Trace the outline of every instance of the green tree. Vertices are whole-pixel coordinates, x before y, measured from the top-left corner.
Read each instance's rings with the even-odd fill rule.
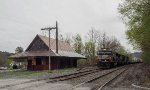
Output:
[[[1,52],[0,50],[0,66],[8,66],[7,61],[9,56],[12,55],[11,53],[7,52]]]
[[[138,48],[142,50],[143,52],[142,57],[143,55],[143,60],[146,62],[150,62],[149,55],[150,57],[150,46],[149,48],[150,44],[150,0],[125,0],[119,7],[119,11],[122,15],[124,20],[128,27],[128,29],[126,33],[128,37],[128,40],[133,44],[135,48]]]
[[[2,53],[0,53],[0,66],[3,66],[5,64],[4,57]]]
[[[91,28],[93,29],[89,30],[88,34],[87,32],[86,41],[84,46],[85,48],[84,53],[86,57],[87,57],[89,62],[91,65],[96,64],[97,59],[96,58],[96,53],[98,46],[97,48],[98,44],[98,40],[100,39],[100,33],[96,30],[94,29],[96,28]]]
[[[23,48],[22,47],[18,47],[15,49],[15,53],[19,53],[23,52]]]
[[[84,54],[87,58],[90,65],[94,64],[95,62],[95,56],[96,58],[95,51],[96,53],[95,48],[95,44],[93,42],[89,41],[87,42],[85,42],[85,47],[84,45],[85,51],[84,49]],[[93,53],[94,50],[94,55]]]
[[[77,53],[82,54],[83,48],[82,38],[81,38],[80,34],[76,34],[73,38],[73,47]]]
[[[118,52],[120,54],[124,55],[128,55],[128,53],[126,49],[122,46],[121,46],[115,51]]]

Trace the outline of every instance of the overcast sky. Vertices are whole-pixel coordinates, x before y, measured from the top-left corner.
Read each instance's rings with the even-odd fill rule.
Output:
[[[101,32],[105,32],[108,34],[106,35],[114,36],[119,40],[120,40],[121,44],[131,51],[133,52],[133,50],[126,39],[125,31],[126,31],[125,25],[123,23],[118,12],[117,8],[121,0],[0,0],[0,51],[4,51],[13,52],[17,46],[22,46],[25,50],[27,47],[36,35],[37,34],[42,34],[41,28],[44,27],[51,26],[55,25],[55,21],[57,20],[59,24],[59,30],[63,33],[70,33],[74,34],[79,33],[82,35],[83,39],[92,26],[93,27]]]

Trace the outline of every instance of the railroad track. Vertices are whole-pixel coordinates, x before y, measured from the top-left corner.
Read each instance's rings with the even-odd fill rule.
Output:
[[[16,90],[25,90],[27,88],[31,88],[36,86],[37,87],[43,86],[45,83],[52,83],[60,81],[63,81],[76,78],[80,77],[94,73],[101,71],[98,69],[92,69],[94,70],[89,70],[75,73],[61,76],[50,78],[51,79],[46,81],[46,82],[38,84],[39,85],[33,85],[25,87],[18,89]]]
[[[114,80],[126,71],[128,68],[125,69],[118,74],[114,77],[109,80],[102,85],[100,86],[98,86],[94,89],[91,90],[101,90],[111,82]]]
[[[49,79],[51,80],[46,83],[50,83],[54,82],[63,81],[75,78],[83,76],[94,73],[101,71],[98,69],[94,69],[96,70],[90,70],[82,72],[79,72],[71,74],[60,76],[52,78]]]
[[[118,73],[120,74],[118,74],[114,77],[105,82],[101,83],[103,84],[98,85],[98,83],[94,88],[93,86],[92,90],[102,90],[103,88],[104,87],[110,82],[116,78],[124,72],[126,72],[124,71],[128,69],[124,67],[124,66],[119,68],[118,68],[114,70],[108,72],[99,76],[92,78],[84,82],[78,84],[66,90],[75,90],[73,89],[79,90],[76,88],[83,86],[83,85],[92,83],[97,80],[104,77],[116,72],[120,70],[122,70]],[[108,79],[108,78],[107,77],[107,79]]]
[[[70,74],[60,76],[51,78],[49,79],[50,78],[41,79],[33,80],[25,82],[22,82],[18,84],[6,85],[2,87],[0,87],[0,89],[11,88],[14,86],[20,87],[18,86],[25,84],[25,87],[18,88],[17,90],[23,90],[27,88],[31,88],[35,86],[37,87],[40,86],[44,85],[46,83],[50,83],[54,82],[63,81],[79,77],[88,75],[93,74],[97,72],[101,72],[101,71],[97,69],[92,69],[94,70],[90,69],[92,70],[86,70],[78,72],[77,72]],[[122,68],[116,68],[118,69],[113,70],[115,69],[108,71],[110,72],[106,73],[105,74],[95,78],[89,80],[85,82],[79,84],[74,87],[73,87],[69,89],[66,90],[71,90],[80,86],[84,85],[84,84],[92,82],[100,78],[110,74],[111,73],[112,73]],[[45,81],[37,84],[32,84],[37,81],[43,81],[41,80]],[[98,87],[93,90],[98,90],[99,87],[97,86]],[[104,69],[103,71],[105,71]]]
[[[31,80],[18,83],[11,84],[2,86],[1,85],[0,89],[2,89],[15,86],[19,85],[24,84],[35,82],[40,81],[46,81],[47,80],[46,84],[47,83],[54,82],[67,80],[70,79],[82,76],[96,72],[100,71],[98,70],[100,69],[91,69],[87,70],[80,71],[73,73],[59,76],[50,78],[46,78]]]
[[[75,79],[79,77],[79,78],[83,76],[84,78],[86,75],[86,78],[88,74],[89,76],[94,75],[95,75],[101,72],[103,72],[104,74],[105,70],[101,70],[101,71],[98,69],[94,69],[96,70],[90,70],[82,72],[79,72],[74,74],[66,75],[58,77],[51,78],[51,79],[46,82],[47,83],[51,83],[61,81],[63,81]],[[19,90],[24,90],[28,88],[31,88],[36,86],[37,87],[43,86],[45,83],[40,83],[42,84],[34,85],[33,85],[26,87],[18,89]],[[108,71],[110,71],[109,69]],[[107,71],[107,70],[106,69],[106,71]]]

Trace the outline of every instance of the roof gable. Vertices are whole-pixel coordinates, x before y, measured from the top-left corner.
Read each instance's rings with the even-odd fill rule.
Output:
[[[43,43],[43,41],[37,34],[36,36],[26,50],[27,51],[48,51],[49,49],[47,45],[46,45],[44,41]]]

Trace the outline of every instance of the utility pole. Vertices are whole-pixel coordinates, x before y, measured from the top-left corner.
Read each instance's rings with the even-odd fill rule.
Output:
[[[56,20],[56,53],[58,53],[58,24]]]
[[[49,32],[49,70],[51,70],[51,65],[50,67],[51,63],[51,48],[50,41],[51,43],[50,38],[51,37],[50,33],[51,35],[50,31],[54,29],[56,29],[56,53],[58,53],[58,29],[57,20],[56,22],[56,27],[50,27],[40,29],[42,30],[48,30]]]

